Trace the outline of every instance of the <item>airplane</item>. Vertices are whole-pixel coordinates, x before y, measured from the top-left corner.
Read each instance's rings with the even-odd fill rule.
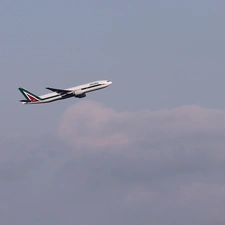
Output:
[[[54,101],[66,99],[71,97],[82,98],[86,97],[86,93],[102,89],[107,87],[111,85],[113,81],[107,80],[99,80],[101,81],[96,81],[89,83],[73,87],[66,89],[59,89],[47,87],[45,88],[47,89],[53,92],[54,93],[49,93],[44,95],[38,96],[28,91],[23,88],[18,88],[23,95],[26,99],[25,100],[21,100],[19,101],[23,104],[36,104],[53,102]]]

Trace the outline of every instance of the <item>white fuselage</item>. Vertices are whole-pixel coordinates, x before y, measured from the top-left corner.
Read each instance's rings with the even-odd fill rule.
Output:
[[[40,99],[40,101],[36,102],[27,102],[22,104],[35,104],[46,103],[50,102],[64,99],[72,97],[76,97],[81,98],[83,94],[83,97],[87,96],[86,95],[86,93],[102,89],[107,87],[111,85],[112,83],[111,81],[107,80],[101,80],[97,81],[81,85],[65,89],[65,90],[70,91],[72,91],[68,94],[61,94],[54,92],[39,96],[38,96]],[[77,92],[77,96],[76,94]]]

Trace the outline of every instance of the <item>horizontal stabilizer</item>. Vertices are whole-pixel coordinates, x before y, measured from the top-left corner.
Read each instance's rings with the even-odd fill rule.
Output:
[[[24,103],[31,102],[30,100],[29,100],[20,100],[20,102],[26,102]]]

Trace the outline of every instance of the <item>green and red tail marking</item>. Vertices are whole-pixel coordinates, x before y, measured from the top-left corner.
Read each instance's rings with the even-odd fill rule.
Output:
[[[22,88],[19,88],[20,91],[26,99],[27,101],[32,102],[37,102],[41,101],[41,98],[38,96]]]

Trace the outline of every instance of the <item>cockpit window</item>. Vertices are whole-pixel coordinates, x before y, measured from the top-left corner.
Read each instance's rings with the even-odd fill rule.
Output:
[[[107,80],[107,82],[110,82],[110,80]]]

